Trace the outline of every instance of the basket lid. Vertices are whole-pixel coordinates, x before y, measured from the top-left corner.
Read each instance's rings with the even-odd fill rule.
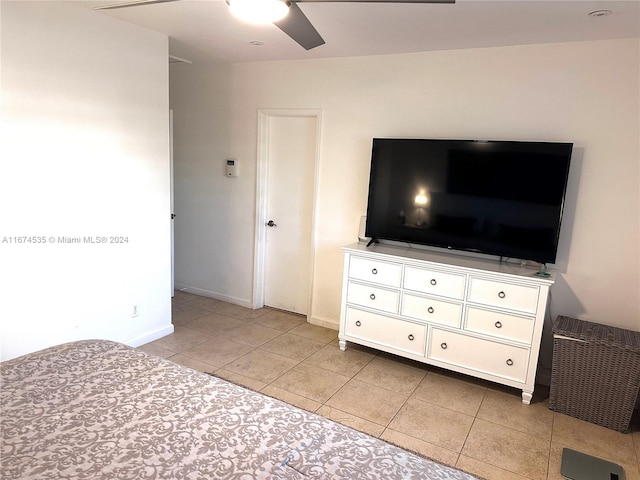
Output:
[[[625,329],[577,319],[565,316],[558,316],[553,325],[553,334],[593,343],[618,347],[633,350],[640,352],[640,332]]]

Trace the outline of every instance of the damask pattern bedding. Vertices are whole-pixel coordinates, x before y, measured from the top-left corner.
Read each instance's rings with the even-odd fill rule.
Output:
[[[396,479],[471,480],[469,475],[435,463],[347,427],[266,396],[118,343],[98,340],[64,344],[1,363],[1,478],[6,479],[306,479]]]

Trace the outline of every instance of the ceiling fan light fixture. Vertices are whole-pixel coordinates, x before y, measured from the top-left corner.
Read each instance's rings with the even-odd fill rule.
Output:
[[[285,17],[289,11],[290,3],[288,0],[226,0],[229,6],[232,14],[241,20],[251,23],[258,24],[267,24],[275,22]]]

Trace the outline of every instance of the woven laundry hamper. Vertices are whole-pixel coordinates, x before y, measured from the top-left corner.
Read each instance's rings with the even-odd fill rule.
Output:
[[[560,315],[553,324],[553,358],[549,405],[551,410],[622,432],[628,429],[640,386],[640,332],[637,332],[580,320]]]

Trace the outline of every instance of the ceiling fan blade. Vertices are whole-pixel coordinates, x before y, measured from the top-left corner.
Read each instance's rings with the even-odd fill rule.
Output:
[[[313,2],[318,3],[322,2],[349,3],[394,3],[405,4],[410,3],[433,4],[454,4],[456,0],[293,0],[294,2],[299,3],[304,3]]]
[[[320,35],[296,3],[292,2],[287,16],[280,20],[273,23],[285,33],[304,48],[309,50],[325,43],[324,39]]]
[[[94,10],[103,10],[124,8],[140,6],[153,4],[171,2],[178,1],[180,0],[135,0],[133,1],[113,4],[95,7],[94,6]]]

